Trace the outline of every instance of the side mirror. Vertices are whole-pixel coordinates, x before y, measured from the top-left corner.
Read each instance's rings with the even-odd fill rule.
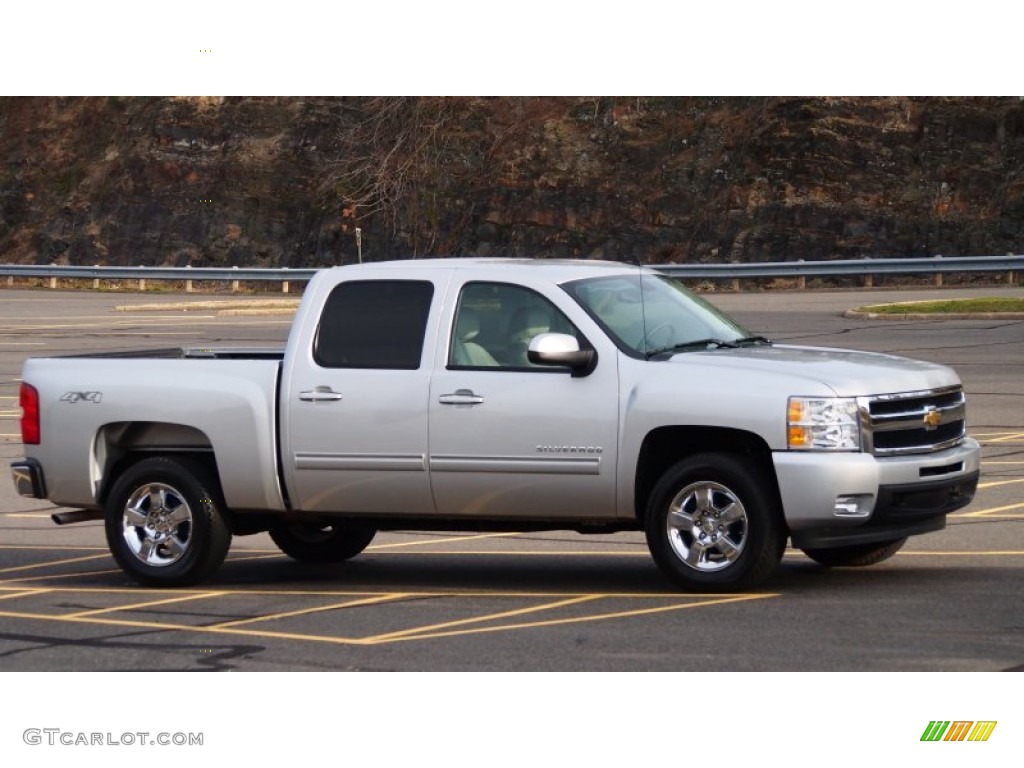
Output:
[[[556,366],[564,366],[570,368],[575,376],[587,375],[593,369],[596,353],[592,350],[581,350],[577,339],[572,335],[557,333],[543,333],[533,337],[530,341],[527,352],[527,357],[530,362],[537,365]]]

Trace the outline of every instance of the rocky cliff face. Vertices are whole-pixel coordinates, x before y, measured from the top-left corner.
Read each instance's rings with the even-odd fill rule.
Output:
[[[1024,104],[1018,98],[921,98],[605,98],[179,98],[0,98],[0,261],[79,264],[321,266],[356,261],[358,227],[364,259],[459,255],[607,258],[651,262],[710,262],[1021,253],[1024,223]]]

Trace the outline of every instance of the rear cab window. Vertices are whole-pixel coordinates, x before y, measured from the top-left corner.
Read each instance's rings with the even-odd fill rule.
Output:
[[[325,303],[313,344],[313,355],[317,364],[325,368],[345,368],[415,370],[420,367],[428,318],[435,288],[430,281],[406,280],[367,280],[342,282],[332,290]]]

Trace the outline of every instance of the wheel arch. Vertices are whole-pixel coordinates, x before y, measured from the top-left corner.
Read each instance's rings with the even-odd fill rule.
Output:
[[[146,457],[157,455],[186,455],[207,467],[220,484],[220,475],[210,439],[203,431],[191,426],[172,422],[135,421],[107,423],[98,430],[93,441],[90,472],[96,499],[100,505],[105,504],[110,491],[118,476],[131,465]]]
[[[754,433],[730,428],[679,425],[660,427],[652,430],[645,436],[639,452],[635,478],[634,495],[634,511],[639,524],[643,528],[647,508],[652,490],[665,471],[678,462],[690,456],[707,453],[719,453],[738,454],[755,463],[770,480],[770,492],[778,509],[782,509],[780,493],[769,446],[761,437]]]

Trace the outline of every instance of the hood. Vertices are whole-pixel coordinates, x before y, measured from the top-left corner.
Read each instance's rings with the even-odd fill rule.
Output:
[[[866,396],[931,389],[959,385],[960,381],[954,370],[942,365],[890,355],[841,349],[808,347],[775,344],[771,346],[748,347],[736,349],[721,349],[677,354],[670,359],[669,364],[685,366],[697,365],[723,375],[730,374],[752,377],[778,375],[813,381],[831,388],[838,396]]]

